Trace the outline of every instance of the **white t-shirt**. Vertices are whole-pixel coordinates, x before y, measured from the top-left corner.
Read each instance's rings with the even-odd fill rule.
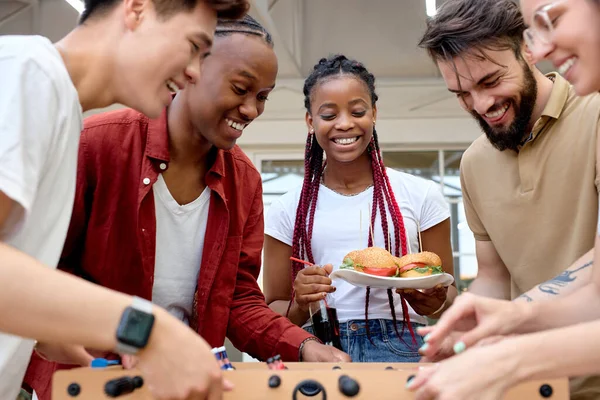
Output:
[[[193,302],[198,280],[208,216],[211,190],[207,187],[193,202],[180,206],[172,196],[161,173],[153,187],[155,198],[156,222],[156,241],[155,264],[152,301],[165,309],[188,325],[192,312]]]
[[[357,195],[347,196],[336,193],[322,184],[319,191],[312,236],[312,249],[314,261],[317,265],[333,264],[335,271],[342,263],[344,256],[351,251],[367,247],[371,208],[373,201],[373,187]],[[387,172],[393,192],[403,217],[411,252],[418,252],[417,220],[422,232],[449,218],[449,208],[437,185],[433,182],[387,168]],[[265,225],[265,234],[291,246],[297,207],[301,190],[300,186],[274,201],[268,212]],[[340,279],[333,279],[333,285],[338,290],[330,296],[337,310],[338,319],[342,322],[350,320],[365,320],[365,301],[366,289],[354,286]],[[371,289],[369,304],[369,319],[392,319],[386,289]],[[388,238],[384,238],[380,214],[378,213],[373,229],[375,237],[375,245],[384,248]],[[402,317],[400,296],[393,291],[396,316],[400,321]],[[425,319],[414,312],[409,305],[409,314],[412,322],[426,323]],[[387,217],[392,246],[394,245],[391,216],[387,211]]]
[[[0,240],[26,253],[51,268],[56,268],[63,248],[73,207],[79,138],[82,127],[82,112],[77,93],[60,55],[48,39],[38,36],[0,36],[0,190],[17,203],[0,232]],[[33,349],[33,341],[0,333],[0,399],[14,399],[17,395]],[[14,282],[23,286],[23,290],[27,290],[27,282]]]

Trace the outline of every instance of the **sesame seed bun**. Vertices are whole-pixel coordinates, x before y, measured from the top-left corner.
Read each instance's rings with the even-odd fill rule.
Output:
[[[349,258],[356,264],[358,264],[363,267],[374,268],[386,268],[397,269],[394,257],[385,249],[378,247],[370,247],[365,249],[352,251],[343,258]],[[360,268],[356,268],[354,269],[361,270]]]
[[[424,251],[424,252],[409,254],[399,258],[398,257],[394,257],[397,265],[401,268],[409,264],[415,263],[419,263],[424,264],[428,266],[442,266],[442,261],[438,255],[432,252]]]

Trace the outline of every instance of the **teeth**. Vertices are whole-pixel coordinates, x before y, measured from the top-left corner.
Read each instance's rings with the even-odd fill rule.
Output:
[[[506,112],[509,107],[509,103],[506,103],[501,109],[494,112],[486,113],[485,116],[490,119],[495,119],[500,117]]]
[[[338,138],[334,139],[334,142],[337,144],[343,145],[347,145],[355,143],[358,139],[358,137],[355,137],[351,138]]]
[[[227,125],[237,130],[242,131],[247,126],[246,124],[238,123],[228,119],[226,119]]]
[[[166,83],[166,85],[171,92],[173,93],[177,93],[179,89],[178,87],[173,81],[169,80]]]
[[[558,69],[559,74],[563,75],[573,66],[576,61],[577,58],[576,57],[572,57],[563,63]]]

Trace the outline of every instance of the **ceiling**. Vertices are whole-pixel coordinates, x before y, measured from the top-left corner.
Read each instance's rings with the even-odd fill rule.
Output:
[[[253,13],[274,35],[276,51],[280,60],[280,78],[298,78],[306,76],[319,59],[339,52],[362,62],[379,78],[430,78],[439,76],[436,67],[422,50],[416,46],[425,27],[426,15],[425,0],[255,0],[253,6]]]
[[[320,58],[335,53],[341,53],[360,60],[379,78],[425,78],[438,77],[437,69],[422,51],[417,48],[419,37],[423,30],[426,17],[424,0],[252,0],[252,14],[268,28],[273,34],[280,63],[280,78],[303,78]],[[41,34],[55,41],[62,37],[75,25],[78,14],[65,0],[0,0],[0,34]]]
[[[251,0],[252,5],[251,14],[272,33],[279,62],[278,84],[262,120],[297,120],[303,117],[302,81],[319,59],[335,53],[342,53],[363,63],[377,78],[377,85],[380,96],[379,115],[384,119],[405,120],[429,120],[433,118],[452,118],[471,119],[460,108],[458,102],[446,89],[434,64],[417,44],[424,29],[426,19],[425,0]],[[75,26],[79,13],[64,0],[0,0],[0,34],[40,34],[56,42]],[[437,0],[438,6],[444,0]]]
[[[409,79],[421,79],[440,78],[437,68],[417,45],[425,26],[426,17],[425,0],[252,0],[251,14],[266,26],[274,36],[276,52],[280,61],[280,78],[304,78],[320,58],[337,52],[362,61],[378,78]],[[76,25],[78,14],[65,0],[0,0],[0,34],[40,34],[55,42]],[[437,0],[438,6],[445,0]]]

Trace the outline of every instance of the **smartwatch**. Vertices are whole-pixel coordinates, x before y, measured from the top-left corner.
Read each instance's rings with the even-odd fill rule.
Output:
[[[155,318],[152,312],[153,306],[151,302],[134,295],[132,304],[124,310],[119,323],[116,334],[117,343],[116,347],[116,351],[121,354],[128,354],[135,355],[147,345],[154,324]]]

